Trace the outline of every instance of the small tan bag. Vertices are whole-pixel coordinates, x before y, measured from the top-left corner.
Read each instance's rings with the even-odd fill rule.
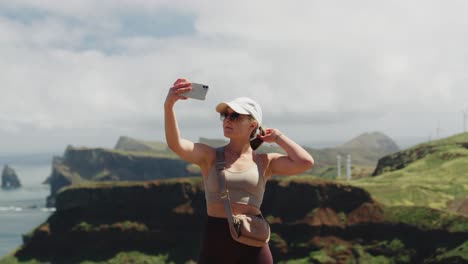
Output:
[[[217,148],[216,159],[216,171],[217,169],[219,187],[221,192],[221,199],[223,200],[231,235],[233,239],[239,242],[250,246],[261,247],[267,244],[270,238],[270,227],[268,223],[260,213],[260,217],[251,215],[241,214],[233,215],[230,200],[229,193],[225,177],[225,167],[224,148]]]

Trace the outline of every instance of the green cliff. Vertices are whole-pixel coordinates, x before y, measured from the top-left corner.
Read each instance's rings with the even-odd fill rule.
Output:
[[[61,189],[69,185],[90,181],[144,181],[158,179],[183,177],[200,175],[190,169],[190,164],[182,160],[176,158],[165,152],[161,153],[138,151],[130,151],[96,148],[77,148],[69,146],[62,157],[55,157],[52,163],[52,171],[50,176],[46,181],[51,187],[51,193],[47,200],[48,206],[54,206],[56,193]]]
[[[468,261],[468,219],[463,217],[431,209],[416,207],[386,207],[376,203],[365,189],[307,177],[291,177],[279,179],[273,179],[268,182],[262,209],[272,228],[271,249],[276,263],[465,263],[453,261]],[[204,220],[206,216],[203,186],[200,178],[186,178],[143,182],[117,182],[83,183],[66,188],[58,193],[56,204],[57,211],[45,222],[24,237],[24,244],[13,254],[3,259],[0,263],[116,263],[116,259],[126,258],[130,263],[190,263],[196,260]],[[156,259],[161,262],[143,262],[149,259]]]

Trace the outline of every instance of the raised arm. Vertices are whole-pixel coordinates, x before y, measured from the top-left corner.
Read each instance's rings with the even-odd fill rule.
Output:
[[[192,142],[192,141],[182,138],[177,122],[174,107],[175,103],[179,100],[185,100],[188,98],[180,95],[191,90],[191,83],[185,77],[177,80],[169,90],[164,106],[165,130],[166,140],[168,147],[178,155],[182,159],[188,162],[196,164],[200,166],[204,170],[208,164],[210,156],[214,152],[212,148],[206,145]]]
[[[266,172],[267,176],[276,175],[296,175],[310,169],[314,166],[314,160],[312,156],[303,148],[292,140],[287,137],[276,129],[266,129],[266,134],[263,136],[259,136],[264,142],[271,143],[276,142],[288,155],[284,155],[276,153],[272,153],[268,154],[269,165]]]

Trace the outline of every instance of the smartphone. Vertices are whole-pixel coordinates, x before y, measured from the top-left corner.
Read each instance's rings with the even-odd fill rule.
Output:
[[[192,90],[188,92],[180,94],[182,96],[183,96],[194,99],[200,100],[204,100],[206,99],[206,95],[209,89],[209,86],[204,84],[194,83],[192,83]]]

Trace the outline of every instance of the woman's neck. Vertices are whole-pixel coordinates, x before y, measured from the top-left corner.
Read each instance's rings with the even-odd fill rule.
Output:
[[[253,151],[250,145],[250,142],[240,141],[238,141],[231,139],[229,143],[225,146],[225,150],[233,154],[240,156],[243,154],[249,154],[253,152]]]

